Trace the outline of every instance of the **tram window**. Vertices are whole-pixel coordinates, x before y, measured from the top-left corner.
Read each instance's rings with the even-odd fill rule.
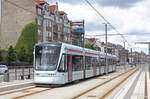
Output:
[[[102,58],[102,66],[106,66],[106,59],[104,58]]]
[[[75,55],[73,55],[72,58],[72,70],[74,71],[78,71],[82,70],[83,62],[83,56]]]
[[[90,70],[92,67],[92,57],[88,56],[85,57],[86,70]]]
[[[59,57],[60,47],[46,46],[42,47],[40,46],[36,46],[35,51],[35,65],[36,65],[35,69],[38,70],[51,71],[56,70]]]
[[[94,67],[94,66],[98,68],[99,66],[98,59],[96,57],[92,57],[92,67]]]
[[[94,56],[92,59],[92,66],[93,68],[96,64],[96,60]]]
[[[108,65],[112,65],[111,64],[109,57],[108,59],[107,62],[108,60]]]
[[[99,58],[96,58],[96,66],[98,69],[100,65],[99,64]]]
[[[66,55],[62,55],[61,61],[59,67],[58,71],[61,72],[65,72],[66,70]]]

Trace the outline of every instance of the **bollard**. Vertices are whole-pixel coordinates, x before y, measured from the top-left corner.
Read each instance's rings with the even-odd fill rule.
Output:
[[[17,68],[15,68],[15,80],[17,80]]]
[[[9,72],[8,71],[4,73],[3,81],[5,82],[9,82]]]
[[[24,75],[21,75],[21,80],[24,80]]]
[[[29,73],[28,78],[29,80],[31,78]]]

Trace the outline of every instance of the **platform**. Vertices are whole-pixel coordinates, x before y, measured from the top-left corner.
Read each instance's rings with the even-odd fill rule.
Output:
[[[15,80],[11,82],[1,82],[0,85],[0,92],[11,90],[15,89],[22,88],[30,86],[34,85],[33,84],[33,80]]]
[[[149,99],[150,97],[150,77],[148,69],[148,65],[141,65],[141,68],[138,70],[140,71],[138,71],[128,79],[110,95],[106,98],[111,99]]]

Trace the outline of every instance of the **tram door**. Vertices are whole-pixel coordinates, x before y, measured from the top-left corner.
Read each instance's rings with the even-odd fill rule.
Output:
[[[93,64],[92,62],[93,66],[93,74],[95,77],[96,73],[96,60],[97,59],[93,58]]]
[[[68,55],[67,59],[68,63],[68,81],[71,82],[72,80],[72,55]]]

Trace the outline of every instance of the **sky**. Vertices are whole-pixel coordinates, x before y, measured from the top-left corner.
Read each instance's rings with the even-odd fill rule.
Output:
[[[124,36],[128,42],[131,46],[129,46],[126,42],[126,48],[130,49],[132,47],[134,51],[139,51],[139,52],[143,51],[148,54],[148,45],[136,44],[134,43],[137,42],[150,42],[150,13],[149,11],[150,7],[150,0],[89,0],[90,3],[107,19],[121,34],[125,34]],[[86,33],[85,35],[92,35],[90,36],[86,36],[89,37],[95,37],[95,36],[91,36],[94,35],[100,35],[105,33],[104,28],[105,30],[104,25],[105,21],[100,17],[98,15],[85,1],[86,0],[46,0],[50,5],[55,3],[58,2],[59,8],[59,10],[64,10],[67,14],[69,19],[73,21],[84,20],[85,22],[85,29]],[[122,37],[118,35],[113,35],[115,36],[108,36],[108,42],[110,42],[123,45],[124,40],[125,41]],[[108,34],[117,34],[112,28],[108,25]],[[104,42],[106,37],[102,36],[96,36],[100,41]]]

